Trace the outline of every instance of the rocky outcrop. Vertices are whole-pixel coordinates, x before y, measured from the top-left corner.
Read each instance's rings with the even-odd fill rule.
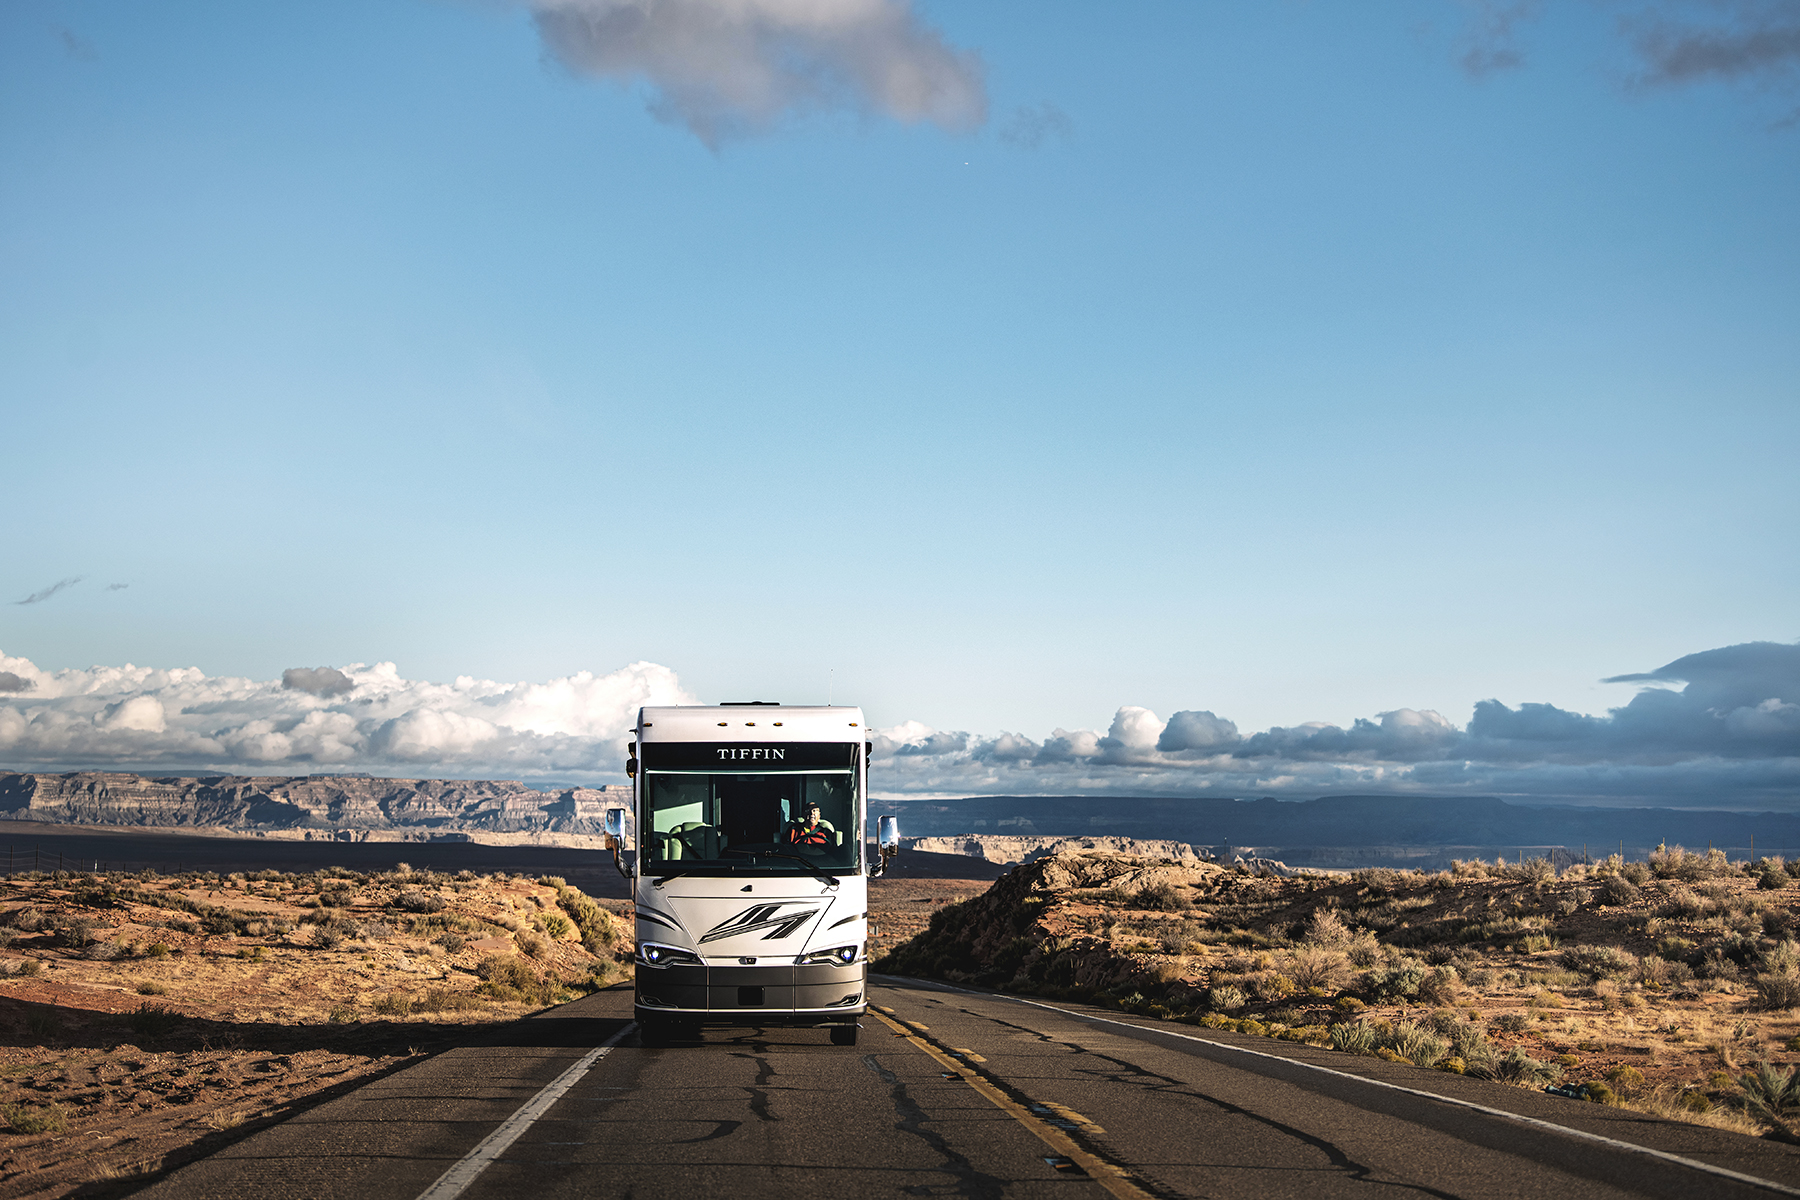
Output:
[[[964,855],[998,863],[1028,863],[1042,858],[1071,852],[1088,851],[1146,857],[1201,861],[1212,859],[1211,851],[1197,848],[1187,842],[1106,836],[1076,837],[1046,837],[977,834],[951,837],[921,837],[901,840],[904,847],[926,852]]]
[[[1080,893],[1098,890],[1116,897],[1153,893],[1181,895],[1216,883],[1226,869],[1196,860],[1157,859],[1104,853],[1063,853],[1022,865],[996,881],[986,893],[934,913],[929,928],[875,963],[876,970],[1050,994],[1090,993],[1142,975],[1151,965],[1143,955],[1125,952],[1102,937],[1076,931],[1056,909]]]
[[[607,807],[630,807],[629,787],[579,788],[539,792],[518,781],[475,781],[379,778],[358,776],[249,777],[151,777],[115,772],[76,772],[65,774],[0,773],[0,818],[66,824],[256,832],[298,831],[336,837],[346,833],[398,832],[424,834],[600,835]]]

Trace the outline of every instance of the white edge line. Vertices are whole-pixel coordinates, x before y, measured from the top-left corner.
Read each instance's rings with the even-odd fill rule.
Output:
[[[629,1022],[610,1038],[586,1054],[526,1102],[464,1157],[447,1170],[419,1196],[417,1200],[451,1200],[468,1188],[483,1171],[497,1159],[541,1116],[572,1087],[634,1027],[635,1022]]]
[[[1108,1024],[1198,1043],[1291,1065],[1379,1088],[1391,1090],[1487,1114],[1583,1140],[1681,1165],[1690,1169],[1791,1196],[1800,1196],[1800,1190],[1772,1181],[1694,1159],[1441,1094],[1415,1089],[1283,1056],[1161,1028],[1076,1012],[1016,996],[981,992],[944,985],[935,985],[945,990],[1002,999],[1067,1015],[1076,1020]]]

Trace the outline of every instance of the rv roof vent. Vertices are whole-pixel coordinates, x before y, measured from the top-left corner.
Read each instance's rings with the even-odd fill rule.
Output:
[[[720,707],[743,706],[780,706],[780,702],[760,701],[750,701],[748,702],[722,702]]]

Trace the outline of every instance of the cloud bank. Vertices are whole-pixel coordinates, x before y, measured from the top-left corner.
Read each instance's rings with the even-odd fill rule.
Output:
[[[1800,0],[1608,0],[1625,42],[1638,61],[1634,82],[1644,87],[1677,86],[1708,81],[1746,81],[1788,89],[1800,73]],[[1525,65],[1525,28],[1545,12],[1542,0],[1461,0],[1465,15],[1461,64],[1471,75],[1480,76]]]
[[[549,54],[570,70],[623,83],[643,82],[650,88],[650,109],[658,118],[685,126],[712,148],[731,138],[765,131],[793,116],[814,111],[845,110],[912,123],[929,122],[951,131],[977,127],[985,120],[987,104],[981,62],[975,54],[955,49],[919,19],[908,0],[525,0]]]
[[[1056,729],[1040,741],[1012,732],[989,737],[936,730],[913,721],[877,733],[881,787],[896,794],[1194,794],[1301,797],[1334,792],[1478,793],[1565,802],[1651,802],[1671,805],[1800,809],[1800,644],[1752,643],[1691,654],[1653,671],[1613,677],[1605,682],[1647,684],[1626,704],[1598,717],[1545,704],[1481,701],[1463,728],[1434,711],[1400,708],[1342,726],[1318,721],[1243,735],[1232,721],[1205,710],[1180,711],[1165,720],[1143,707],[1121,706],[1107,731]]]
[[[1630,701],[1598,717],[1539,703],[1480,702],[1462,727],[1435,711],[1402,707],[1343,725],[1317,721],[1247,733],[1215,711],[1193,707],[1164,718],[1142,706],[1122,705],[1106,730],[1055,728],[1042,737],[940,730],[914,720],[876,731],[876,791],[885,795],[1037,794],[1275,796],[1302,798],[1335,792],[1486,794],[1559,802],[1614,802],[1800,810],[1800,644],[1758,642],[1703,651],[1654,669],[1605,681],[1639,688]],[[502,683],[463,677],[447,684],[405,679],[391,663],[288,669],[280,680],[262,681],[129,666],[50,672],[0,653],[0,768],[58,770],[101,767],[276,774],[355,770],[391,775],[621,781],[627,733],[639,705],[697,703],[667,667],[639,662],[602,676],[584,672],[542,683]]]
[[[79,576],[65,578],[53,584],[14,602],[15,606],[24,606],[40,603],[73,586],[81,581],[83,577]]]
[[[278,682],[206,675],[195,668],[164,670],[131,666],[46,672],[28,660],[0,655],[0,769],[49,770],[114,767],[147,770],[213,770],[258,774],[305,774],[319,770],[362,770],[394,776],[611,778],[621,773],[627,732],[640,705],[695,703],[668,668],[638,662],[605,675],[583,672],[542,683],[506,683],[462,677],[448,684],[405,679],[392,663],[289,669]]]

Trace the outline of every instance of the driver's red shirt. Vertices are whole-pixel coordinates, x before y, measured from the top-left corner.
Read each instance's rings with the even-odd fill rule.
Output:
[[[828,834],[821,824],[802,826],[797,824],[790,827],[788,834],[789,844],[818,845],[829,845]]]

